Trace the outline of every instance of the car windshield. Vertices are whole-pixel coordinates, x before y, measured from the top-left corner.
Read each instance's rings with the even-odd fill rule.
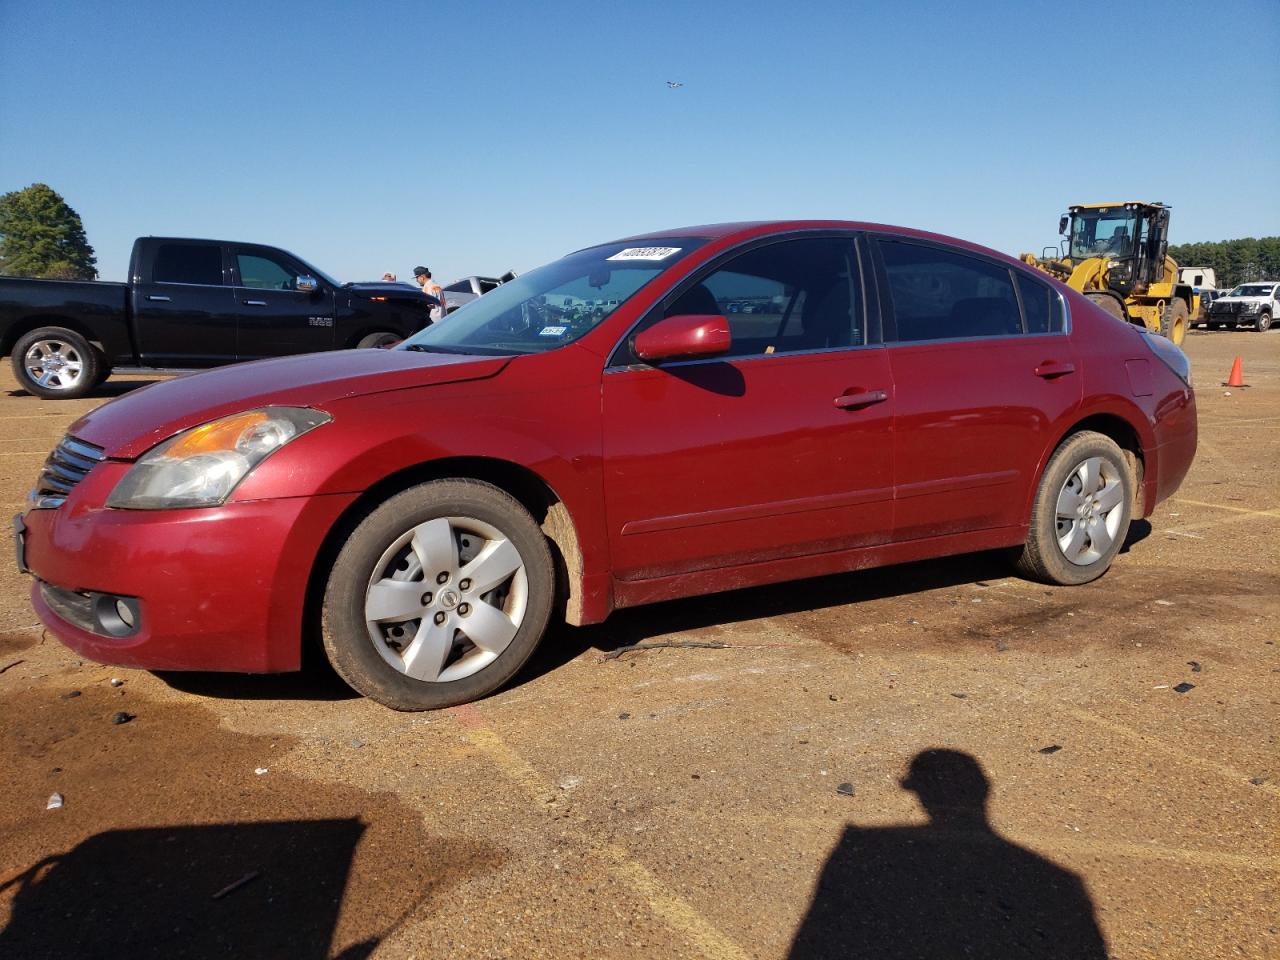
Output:
[[[560,347],[586,334],[653,278],[705,243],[705,239],[679,236],[635,243],[617,242],[582,250],[506,282],[405,341],[398,349],[430,352],[507,355],[543,352]]]
[[[1082,211],[1075,213],[1072,219],[1070,254],[1072,259],[1078,260],[1101,256],[1120,258],[1132,256],[1134,251],[1133,239],[1136,234],[1136,221],[1132,213],[1122,208],[1105,208],[1098,210]]]
[[[1268,296],[1273,288],[1269,285],[1241,285],[1234,288],[1229,296],[1240,297]]]

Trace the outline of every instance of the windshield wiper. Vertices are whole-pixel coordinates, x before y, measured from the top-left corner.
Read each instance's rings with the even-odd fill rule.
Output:
[[[411,351],[421,352],[447,354],[465,354],[469,351],[447,348],[438,346],[421,344],[409,344],[403,348]]]

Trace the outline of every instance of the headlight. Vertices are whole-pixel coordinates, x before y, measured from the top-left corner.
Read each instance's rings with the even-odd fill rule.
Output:
[[[1143,330],[1141,334],[1147,345],[1155,355],[1159,359],[1187,385],[1191,386],[1191,371],[1189,359],[1183,351],[1169,340],[1162,336]]]
[[[331,419],[327,413],[307,408],[267,407],[227,417],[184,431],[145,454],[118,483],[107,502],[108,507],[127,509],[163,509],[215,506],[222,504],[240,482],[262,461],[285,444]]]
[[[1252,302],[1244,302],[1241,308],[1242,312],[1250,313],[1257,312],[1261,309],[1262,304],[1259,300]]]

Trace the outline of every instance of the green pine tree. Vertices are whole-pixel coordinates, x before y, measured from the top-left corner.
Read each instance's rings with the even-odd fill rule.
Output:
[[[58,193],[43,183],[36,184],[0,196],[0,274],[38,278],[91,280],[97,278],[96,257],[87,240],[81,218]]]

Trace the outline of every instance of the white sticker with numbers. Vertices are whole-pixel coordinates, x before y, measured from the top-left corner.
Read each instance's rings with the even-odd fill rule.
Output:
[[[640,247],[636,248],[626,248],[606,259],[612,261],[629,261],[633,260],[654,261],[661,261],[680,251],[682,248],[664,247]]]

